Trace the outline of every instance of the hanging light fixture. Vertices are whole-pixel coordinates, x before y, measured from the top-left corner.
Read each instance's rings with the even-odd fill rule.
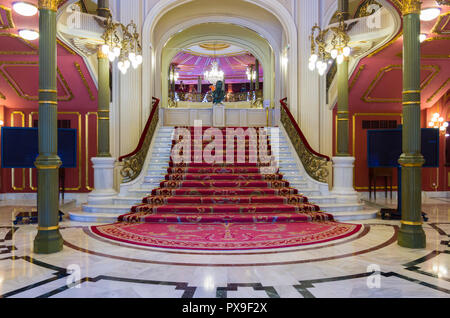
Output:
[[[432,128],[438,129],[443,132],[445,132],[446,131],[448,126],[449,126],[448,122],[445,122],[443,117],[441,117],[439,113],[434,113],[431,120],[428,124],[429,127]]]
[[[204,74],[204,79],[208,81],[215,86],[218,80],[223,81],[224,77],[224,72],[220,69],[216,58],[216,54],[215,45],[214,46],[214,60],[211,64],[211,68],[209,71],[205,71]]]
[[[104,22],[105,27],[105,31],[102,37],[105,43],[101,47],[102,52],[107,56],[111,63],[118,59],[118,67],[122,74],[126,74],[131,65],[135,70],[142,64],[143,60],[142,53],[142,49],[140,41],[140,36],[137,30],[136,24],[132,21],[126,26],[120,23],[113,23],[111,16]]]
[[[253,70],[253,65],[252,68],[248,67],[247,66],[246,74],[249,81],[252,81],[256,79],[256,72],[257,71]]]
[[[339,24],[337,27],[333,27],[323,30],[316,24],[312,29],[310,38],[311,42],[311,54],[308,67],[311,71],[317,70],[320,76],[324,75],[328,68],[332,63],[334,59],[339,65],[348,57],[350,56],[352,51],[350,45],[349,47],[350,38],[346,32],[347,27],[345,23],[343,12],[338,12]],[[332,34],[331,46],[332,48],[328,53],[327,49],[326,36],[330,31]],[[315,35],[317,30],[319,35],[315,36]]]
[[[218,80],[223,81],[224,77],[224,73],[223,71],[219,69],[218,63],[215,59],[211,64],[211,68],[210,71],[205,71],[204,75],[204,79],[208,81],[215,86]]]

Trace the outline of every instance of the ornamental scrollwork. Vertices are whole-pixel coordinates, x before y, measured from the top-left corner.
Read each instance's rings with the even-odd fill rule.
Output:
[[[327,183],[327,179],[329,172],[327,166],[328,161],[325,157],[320,157],[311,152],[302,141],[288,115],[283,107],[281,107],[281,122],[283,125],[306,171],[309,176],[318,182]]]

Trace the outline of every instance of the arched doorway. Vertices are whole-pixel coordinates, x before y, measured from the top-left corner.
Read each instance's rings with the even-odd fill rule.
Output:
[[[244,48],[231,44],[223,42],[211,42],[209,43],[201,43],[180,51],[175,55],[171,61],[168,69],[169,101],[169,105],[180,107],[200,106],[211,102],[215,82],[207,77],[205,73],[215,67],[218,73],[225,86],[225,103],[239,103],[242,105],[248,104],[249,105],[262,106],[263,98],[263,89],[264,73],[263,68],[258,59]]]

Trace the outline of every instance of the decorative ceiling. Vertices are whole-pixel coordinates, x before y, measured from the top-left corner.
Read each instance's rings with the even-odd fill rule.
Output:
[[[25,40],[18,35],[19,29],[30,29],[38,31],[39,27],[39,15],[28,17],[19,15],[12,9],[12,5],[15,0],[0,0],[0,106],[16,109],[38,109],[39,55],[39,39],[32,41]],[[80,111],[88,109],[97,109],[97,88],[82,58],[62,42],[58,40],[57,47],[57,66],[58,109],[63,110],[75,110]],[[27,0],[27,2],[38,5],[38,0]]]
[[[182,51],[177,54],[172,61],[172,63],[176,64],[180,82],[181,80],[186,84],[198,84],[198,76],[203,77],[204,72],[210,69],[212,61],[217,60],[220,69],[224,71],[225,75],[226,83],[244,83],[248,82],[246,71],[247,71],[247,66],[255,64],[255,57],[251,54],[247,52],[243,53],[243,49],[230,45],[226,47],[222,45],[223,49],[216,52],[215,57],[210,51],[209,55],[194,53],[191,47],[188,51]],[[260,64],[260,81],[263,81],[263,70]],[[229,55],[225,52],[232,49],[237,53]],[[207,81],[203,81],[204,84],[210,83]]]
[[[402,86],[402,63],[403,35],[402,30],[392,40],[360,61],[351,79],[349,101],[350,106],[355,111],[375,112],[384,111],[401,110]],[[421,33],[427,34],[426,40],[421,43],[421,109],[432,107],[450,88],[449,76],[450,72],[450,6],[440,6],[441,12],[439,17],[431,21],[421,21]],[[436,2],[432,0],[422,0],[422,8],[436,7]],[[391,2],[401,16],[401,1],[391,0]]]

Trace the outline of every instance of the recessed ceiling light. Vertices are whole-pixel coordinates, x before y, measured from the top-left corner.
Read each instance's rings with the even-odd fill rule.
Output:
[[[432,7],[430,8],[426,8],[421,10],[420,16],[420,20],[425,21],[429,21],[433,20],[439,16],[441,11],[441,9],[440,8]]]
[[[33,30],[23,29],[24,30],[19,30],[19,35],[23,38],[27,40],[35,40],[39,38],[39,33]]]
[[[14,2],[13,5],[13,9],[19,14],[25,16],[32,16],[36,14],[37,14],[38,10],[36,6],[32,4],[25,2]]]
[[[421,43],[426,40],[427,36],[427,34],[425,34],[421,33],[419,38]]]

